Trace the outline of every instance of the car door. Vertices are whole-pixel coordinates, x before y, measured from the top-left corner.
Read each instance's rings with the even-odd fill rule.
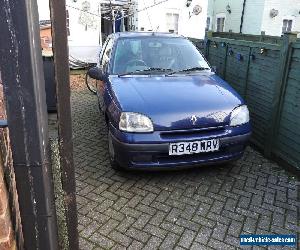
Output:
[[[111,56],[112,48],[113,48],[114,40],[113,38],[108,38],[108,39],[105,44],[104,50],[103,51],[100,55],[100,65],[99,65],[104,75],[107,76],[108,68]],[[104,110],[105,107],[104,98],[106,86],[106,82],[104,81],[99,81],[97,85],[97,92],[101,109]]]

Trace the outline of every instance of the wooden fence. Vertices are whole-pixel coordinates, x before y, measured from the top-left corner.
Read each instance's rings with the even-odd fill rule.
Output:
[[[263,150],[266,156],[272,156],[277,158],[300,170],[300,41],[296,39],[296,34],[286,34],[281,38],[269,37],[268,43],[264,42],[259,36],[248,36],[241,41],[241,36],[237,36],[235,40],[232,34],[227,36],[222,33],[222,37],[217,37],[218,34],[209,32],[205,40],[199,40],[191,39],[203,53],[212,66],[216,66],[217,74],[227,81],[245,98],[251,113],[251,121],[253,128],[252,142],[261,149]]]

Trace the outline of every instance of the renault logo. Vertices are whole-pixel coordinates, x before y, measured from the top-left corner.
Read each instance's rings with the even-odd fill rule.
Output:
[[[192,124],[195,125],[197,121],[197,117],[194,115],[193,115],[190,120],[191,120]]]

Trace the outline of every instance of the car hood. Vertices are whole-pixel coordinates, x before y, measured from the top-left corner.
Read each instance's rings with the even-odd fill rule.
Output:
[[[202,73],[204,74],[190,75],[158,76],[133,76],[123,77],[111,76],[109,79],[111,83],[113,94],[117,103],[119,104],[121,111],[134,112],[140,113],[148,116],[152,121],[156,130],[160,130],[201,128],[223,126],[229,124],[231,110],[244,103],[242,98],[224,81],[213,73]]]

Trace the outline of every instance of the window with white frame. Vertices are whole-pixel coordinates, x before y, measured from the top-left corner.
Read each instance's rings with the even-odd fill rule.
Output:
[[[211,21],[211,17],[208,16],[206,22],[206,31],[210,30]]]
[[[225,17],[223,16],[219,16],[221,17],[217,17],[217,21],[216,25],[217,23],[216,30],[218,32],[224,32],[225,26]]]
[[[282,34],[287,32],[291,32],[292,30],[293,20],[291,19],[283,19],[282,32]]]
[[[172,33],[178,33],[178,28],[179,14],[171,13],[167,13],[166,15],[167,30]]]

